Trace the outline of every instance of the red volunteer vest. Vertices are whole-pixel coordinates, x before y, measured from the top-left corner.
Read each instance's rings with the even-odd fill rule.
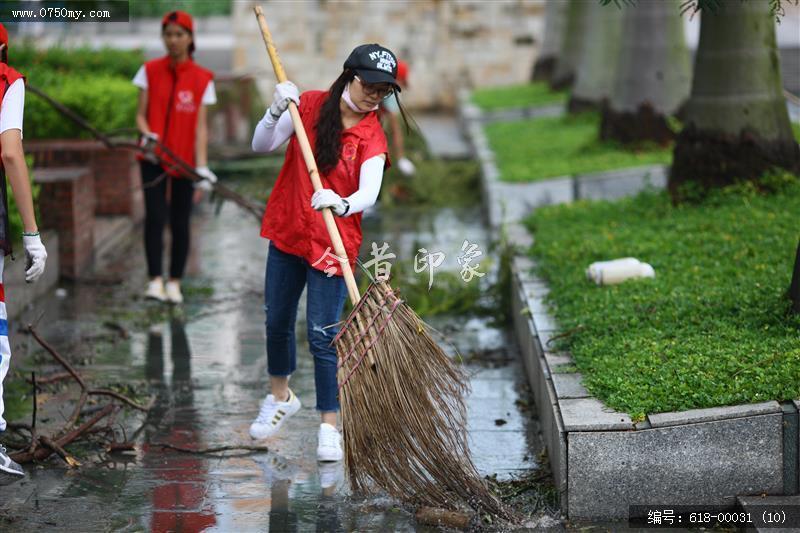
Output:
[[[2,209],[2,213],[0,213],[0,250],[6,255],[11,254],[11,236],[9,232],[8,203],[6,193],[7,188],[6,184],[5,171],[2,165],[2,159],[0,158],[0,209]],[[4,63],[0,63],[0,106],[7,90],[13,83],[19,79],[23,79],[24,83],[24,76],[11,67]],[[0,279],[0,294],[2,294],[2,285]],[[0,144],[0,157],[2,156],[2,148]]]
[[[168,56],[145,62],[148,87],[148,98],[147,119],[150,130],[159,135],[160,141],[178,157],[191,166],[195,166],[196,131],[198,114],[202,103],[202,97],[209,83],[213,78],[212,72],[198,65],[190,59],[173,66]],[[163,160],[162,166],[173,176],[179,176],[181,171],[168,169],[172,161],[167,155],[157,152]]]
[[[292,134],[286,153],[284,164],[268,200],[262,223],[261,236],[269,239],[281,251],[302,257],[316,269],[343,276],[340,266],[333,254],[332,244],[320,212],[313,210],[310,205],[313,188],[296,136]],[[375,113],[371,111],[358,124],[342,132],[340,158],[337,166],[328,175],[321,175],[322,186],[333,190],[342,197],[346,197],[358,190],[361,164],[372,157],[382,154],[388,155],[385,169],[389,167],[387,139]],[[328,91],[310,91],[302,94],[299,111],[313,151],[316,141],[316,126],[320,109],[328,95]],[[362,214],[358,213],[347,217],[335,217],[350,263],[354,270],[362,240],[361,222]]]

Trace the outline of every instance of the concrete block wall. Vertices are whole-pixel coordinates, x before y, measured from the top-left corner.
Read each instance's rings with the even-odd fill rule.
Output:
[[[253,12],[253,5],[263,6],[271,32],[289,77],[303,89],[325,89],[332,83],[341,71],[343,61],[354,47],[367,42],[378,42],[390,48],[410,64],[409,89],[403,94],[405,103],[418,108],[455,107],[457,89],[464,86],[500,85],[527,82],[540,43],[538,37],[542,32],[544,0],[525,0],[486,2],[458,0],[447,1],[423,0],[411,2],[377,2],[365,0],[350,0],[337,2],[319,1],[315,2],[243,1],[234,3],[232,21],[235,37],[232,66],[234,71],[258,73],[259,87],[263,96],[271,97],[274,77]]]
[[[55,167],[36,170],[34,177],[35,182],[41,185],[39,204],[41,216],[41,227],[45,230],[57,230],[59,237],[59,252],[60,272],[63,277],[74,279],[91,267],[93,261],[95,210],[96,201],[93,172],[90,167]]]
[[[133,151],[124,149],[108,150],[93,151],[91,159],[91,166],[94,178],[95,193],[97,201],[95,215],[129,215],[136,223],[143,218],[143,192],[141,188],[141,175],[139,163]]]

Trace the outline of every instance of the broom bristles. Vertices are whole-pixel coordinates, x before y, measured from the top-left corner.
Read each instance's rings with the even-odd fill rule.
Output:
[[[378,488],[406,503],[458,510],[467,507],[509,519],[510,514],[490,492],[472,463],[467,436],[464,396],[469,390],[468,379],[464,372],[452,362],[430,335],[428,326],[396,296],[386,281],[371,284],[335,339],[340,358],[339,379],[346,469],[354,490],[371,492]]]

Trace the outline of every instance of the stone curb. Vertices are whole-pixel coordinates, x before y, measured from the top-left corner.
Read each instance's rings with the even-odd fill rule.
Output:
[[[648,415],[647,420],[634,424],[627,414],[614,411],[596,399],[583,387],[581,374],[571,371],[572,357],[550,345],[559,328],[546,301],[549,290],[545,281],[535,275],[536,262],[524,254],[512,259],[512,303],[513,323],[525,369],[533,393],[547,450],[564,514],[573,520],[627,520],[629,505],[710,505],[736,507],[737,496],[751,494],[796,494],[800,485],[798,458],[800,451],[800,400],[780,404],[774,401],[743,405]],[[526,250],[534,241],[520,221],[536,207],[583,198],[616,198],[633,193],[645,186],[665,187],[666,167],[656,166],[521,185],[499,183],[499,174],[483,131],[480,110],[469,109],[468,96],[461,95],[461,116],[476,156],[480,162],[485,207],[495,239],[504,227],[510,241]]]

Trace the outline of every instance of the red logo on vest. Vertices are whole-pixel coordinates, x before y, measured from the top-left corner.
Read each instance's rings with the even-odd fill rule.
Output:
[[[357,147],[354,143],[350,142],[346,142],[342,145],[341,158],[346,161],[351,161],[355,160],[357,153]]]
[[[176,111],[190,113],[194,113],[196,110],[196,106],[194,100],[194,96],[192,91],[186,90],[182,90],[177,93]]]

